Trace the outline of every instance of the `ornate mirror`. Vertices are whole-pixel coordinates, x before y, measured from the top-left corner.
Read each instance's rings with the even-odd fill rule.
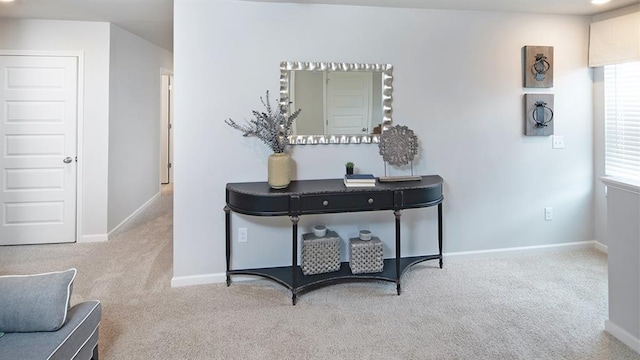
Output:
[[[288,142],[295,145],[322,144],[379,143],[381,133],[389,128],[392,122],[392,65],[384,64],[332,63],[318,62],[282,62],[280,66],[280,104],[284,106],[290,104],[290,110],[303,109],[294,123],[292,133],[288,135]]]

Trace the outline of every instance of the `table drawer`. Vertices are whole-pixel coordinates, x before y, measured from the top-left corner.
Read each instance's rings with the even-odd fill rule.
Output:
[[[339,195],[334,194],[322,195],[316,195],[302,196],[300,199],[300,210],[302,213],[329,212],[359,211],[393,209],[393,192],[363,192],[359,193],[354,193]]]

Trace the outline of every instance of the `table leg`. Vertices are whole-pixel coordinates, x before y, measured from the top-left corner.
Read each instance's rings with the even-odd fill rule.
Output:
[[[395,217],[396,239],[396,274],[397,294],[400,295],[401,293],[401,284],[400,280],[401,272],[400,268],[401,256],[401,228],[400,224],[401,212],[400,210],[395,210],[394,213]]]
[[[229,275],[230,268],[231,246],[231,219],[230,208],[227,206],[224,207],[225,215],[225,230],[226,252],[226,280],[227,286],[230,286],[231,281],[230,280],[230,273]]]
[[[439,255],[439,265],[441,270],[443,267],[443,256],[442,252],[443,236],[443,228],[442,221],[443,223],[442,212],[442,203],[438,204],[438,233]]]
[[[298,225],[299,217],[296,215],[290,217],[292,224],[292,265],[291,269],[292,287],[292,302],[295,306],[297,299],[297,269],[298,239]]]

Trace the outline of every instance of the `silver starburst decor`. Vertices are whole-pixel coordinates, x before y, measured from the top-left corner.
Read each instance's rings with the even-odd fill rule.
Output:
[[[403,166],[408,164],[413,161],[418,151],[418,139],[414,132],[406,126],[400,125],[396,125],[382,132],[379,144],[379,152],[382,156],[384,161],[394,166]]]

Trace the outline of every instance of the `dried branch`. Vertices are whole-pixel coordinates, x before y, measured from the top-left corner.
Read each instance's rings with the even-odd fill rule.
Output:
[[[290,133],[293,122],[300,115],[301,109],[299,109],[287,116],[289,110],[289,106],[276,106],[276,111],[272,108],[269,98],[269,91],[267,91],[265,98],[260,97],[261,102],[265,108],[266,112],[252,111],[254,119],[246,120],[246,124],[239,124],[230,118],[224,121],[226,124],[242,132],[244,137],[255,136],[266,144],[276,153],[283,153],[287,145],[286,138]]]

